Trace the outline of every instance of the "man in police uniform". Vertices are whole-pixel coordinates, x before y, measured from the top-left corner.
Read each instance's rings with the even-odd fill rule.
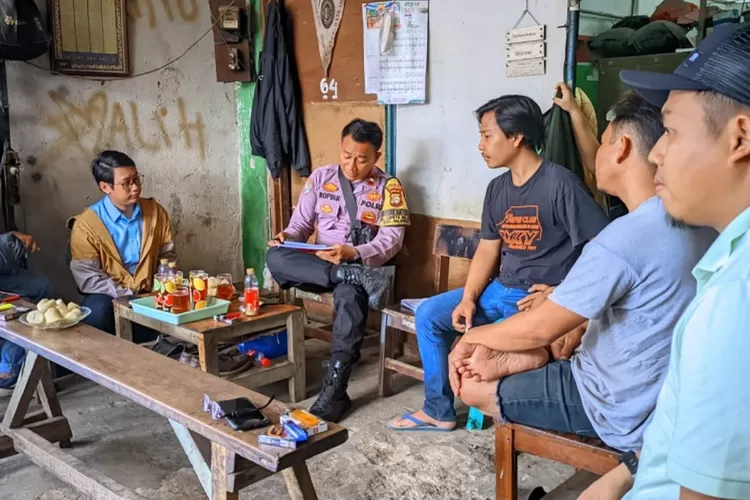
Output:
[[[282,288],[294,287],[314,293],[333,292],[336,315],[333,330],[332,357],[321,393],[310,411],[323,419],[337,422],[352,405],[346,391],[352,365],[360,356],[360,349],[364,336],[368,308],[382,309],[391,278],[389,273],[380,267],[396,255],[402,247],[405,229],[409,224],[409,214],[403,188],[398,180],[377,168],[383,137],[382,129],[375,123],[356,119],[343,128],[340,152],[340,164],[317,168],[307,181],[288,227],[271,242],[267,257],[267,268]],[[281,243],[290,241],[305,242],[313,235],[317,224],[316,242],[332,249],[311,254],[284,247]]]

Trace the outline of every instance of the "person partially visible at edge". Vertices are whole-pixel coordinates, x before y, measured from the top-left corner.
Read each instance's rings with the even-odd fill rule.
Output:
[[[283,289],[293,287],[313,293],[333,292],[335,313],[331,359],[321,392],[309,411],[326,420],[338,422],[351,407],[347,387],[353,364],[360,358],[360,349],[364,338],[368,307],[377,310],[382,309],[392,278],[391,270],[381,268],[401,250],[409,215],[403,187],[395,177],[391,177],[376,166],[381,156],[383,133],[376,123],[355,119],[342,129],[339,164],[320,167],[314,171],[306,183],[288,227],[269,243],[267,266],[273,277]],[[307,242],[317,227],[316,243],[328,246],[332,249],[309,254],[281,246],[285,242]],[[352,222],[343,188],[350,188],[356,205],[356,221]]]
[[[479,151],[490,169],[507,167],[508,171],[495,178],[487,187],[482,214],[480,241],[472,262],[465,287],[435,296],[420,305],[416,312],[416,328],[425,381],[425,403],[421,409],[389,422],[388,428],[399,431],[446,431],[455,428],[454,394],[449,383],[448,355],[456,336],[470,329],[508,318],[518,312],[518,302],[528,296],[530,288],[538,284],[558,285],[577,260],[584,245],[606,227],[608,221],[581,181],[568,169],[542,159],[538,153],[544,147],[545,133],[542,112],[534,101],[525,96],[507,95],[490,101],[475,111],[480,128]],[[530,369],[547,362],[546,355],[529,359],[531,365],[516,368]]]
[[[27,269],[27,260],[30,255],[39,251],[39,246],[30,235],[14,231],[0,235],[0,291],[16,294],[33,302],[37,302],[44,298],[51,298],[52,293],[51,285],[47,277],[36,275]],[[0,397],[12,395],[12,390],[16,383],[25,358],[25,350],[18,345],[0,338]]]
[[[633,457],[594,483],[582,496],[585,500],[619,498],[649,500],[750,499],[750,364],[746,358],[750,348],[750,145],[750,25],[718,25],[672,74],[623,71],[620,78],[654,105],[663,106],[664,133],[651,152],[650,159],[656,166],[656,192],[670,216],[686,224],[711,227],[721,233],[693,270],[698,292],[674,328],[668,371],[651,421],[646,430],[640,459]]]
[[[78,288],[84,296],[82,305],[91,309],[91,314],[85,319],[85,323],[111,334],[115,334],[113,299],[151,291],[154,274],[161,258],[176,259],[175,247],[172,236],[169,217],[165,209],[152,198],[141,198],[144,175],[139,173],[134,161],[124,153],[110,150],[100,152],[91,164],[92,175],[104,197],[67,222],[71,230],[70,247],[71,257],[70,268]],[[149,340],[153,335],[143,329],[134,328],[134,338],[135,342]]]
[[[619,100],[612,109],[614,116],[604,134],[596,159],[597,188],[624,201],[630,213],[610,223],[588,246],[565,279],[539,306],[497,324],[475,328],[462,338],[451,354],[451,376],[454,389],[466,403],[503,420],[549,430],[601,438],[607,445],[625,452],[641,449],[644,429],[655,404],[667,371],[672,330],[684,308],[695,295],[695,281],[689,272],[717,236],[715,231],[707,228],[683,228],[669,219],[660,200],[656,197],[653,179],[656,166],[648,161],[648,154],[663,132],[659,110],[632,92]],[[538,369],[510,375],[504,367],[543,350],[585,320],[589,323],[580,345],[570,360],[555,360]]]

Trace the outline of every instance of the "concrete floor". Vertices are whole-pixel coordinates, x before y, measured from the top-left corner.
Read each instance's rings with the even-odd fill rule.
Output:
[[[384,423],[407,410],[420,408],[423,396],[422,384],[397,376],[395,383],[397,394],[382,401],[377,396],[377,351],[372,349],[365,352],[353,375],[349,391],[356,408],[341,422],[349,431],[349,439],[345,444],[311,460],[309,466],[319,497],[326,500],[352,500],[495,499],[494,444],[492,428],[473,434],[462,429],[449,433],[394,433],[384,428]],[[185,500],[205,498],[199,483],[165,419],[97,385],[81,379],[76,381],[60,393],[61,404],[74,432],[72,454],[147,498],[162,500]],[[0,461],[0,500],[82,500],[86,498],[22,456],[16,456]],[[552,489],[573,474],[572,468],[526,455],[521,455],[519,469],[520,499],[536,486]],[[320,362],[326,357],[328,346],[314,340],[308,342],[308,385],[311,398],[300,405],[307,408],[312,402],[321,380]],[[240,499],[288,499],[283,480],[277,475],[245,489],[240,493]],[[262,392],[284,399],[285,383],[263,388]],[[0,411],[4,411],[7,400],[0,400]]]

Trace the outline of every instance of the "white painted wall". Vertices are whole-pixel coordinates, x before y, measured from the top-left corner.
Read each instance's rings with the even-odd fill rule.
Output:
[[[565,29],[557,27],[565,24],[567,2],[563,0],[530,0],[529,7],[539,22],[547,25],[547,72],[545,76],[508,79],[505,75],[505,32],[514,25],[524,9],[525,0],[472,0],[472,9],[459,2],[439,0],[430,3],[428,103],[424,105],[400,106],[397,112],[397,174],[407,188],[410,208],[414,212],[439,217],[478,220],[481,215],[482,201],[488,182],[501,172],[487,169],[477,149],[479,137],[477,123],[472,111],[488,100],[504,94],[525,94],[535,99],[545,111],[551,104],[555,83],[563,79],[565,35]]]
[[[88,168],[96,152],[107,147],[123,150],[133,157],[146,179],[143,195],[156,197],[170,212],[182,269],[203,268],[210,272],[232,272],[239,276],[241,271],[240,203],[238,177],[237,134],[249,131],[236,129],[233,85],[216,83],[212,39],[210,33],[187,55],[164,70],[143,77],[103,83],[50,74],[22,63],[10,63],[9,75],[12,141],[24,161],[22,183],[23,204],[17,218],[20,229],[35,236],[43,250],[34,258],[33,267],[49,276],[57,290],[71,297],[75,289],[64,259],[69,236],[64,221],[101,197]],[[132,0],[128,1],[132,72],[139,73],[158,67],[185,51],[210,25],[209,3],[203,0]],[[46,56],[33,62],[48,67]],[[163,120],[164,131],[160,131],[157,115]]]

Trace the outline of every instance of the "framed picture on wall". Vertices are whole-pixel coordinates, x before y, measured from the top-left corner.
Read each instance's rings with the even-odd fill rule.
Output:
[[[128,53],[128,37],[126,9],[126,0],[48,0],[48,11],[50,15],[52,36],[51,55],[51,68],[56,72],[75,75],[122,76],[130,76],[130,67]]]

